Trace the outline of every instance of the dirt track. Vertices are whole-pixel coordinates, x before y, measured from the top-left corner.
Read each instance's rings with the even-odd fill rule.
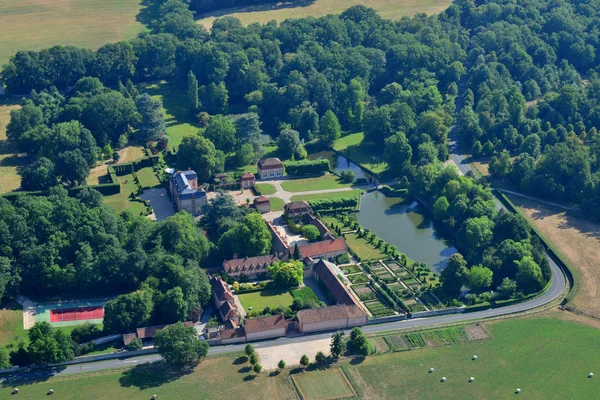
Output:
[[[577,291],[568,306],[576,312],[595,318],[600,319],[600,225],[591,222],[567,212],[538,204],[522,198],[511,196],[511,199],[555,245],[571,263],[576,270],[578,276]]]

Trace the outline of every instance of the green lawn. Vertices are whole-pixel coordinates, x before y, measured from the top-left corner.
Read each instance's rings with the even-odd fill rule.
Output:
[[[275,197],[271,197],[269,198],[270,202],[270,210],[273,211],[282,211],[284,210],[284,206],[285,204],[283,200],[279,198]]]
[[[345,136],[339,139],[334,143],[333,148],[346,156],[349,160],[359,164],[373,173],[376,174],[384,172],[388,168],[386,163],[381,160],[382,151],[364,143],[364,133],[360,132]]]
[[[368,259],[382,259],[387,257],[380,249],[376,249],[373,245],[367,242],[364,238],[360,238],[354,233],[349,233],[345,235],[346,241],[348,245],[353,251],[356,254],[363,260]]]
[[[325,371],[316,371],[300,374],[293,375],[293,379],[301,394],[303,399],[308,400],[314,400],[333,399],[349,397],[354,395],[352,388],[342,370],[338,368]]]
[[[142,187],[145,188],[153,187],[161,184],[156,175],[151,167],[147,167],[143,168],[136,172],[136,174]]]
[[[287,288],[281,289],[267,289],[255,292],[238,294],[238,296],[246,312],[248,312],[251,306],[253,311],[262,311],[266,306],[273,308],[282,306],[283,307],[291,306],[294,299]]]
[[[119,212],[129,210],[137,215],[141,212],[145,212],[145,205],[139,201],[131,201],[130,197],[131,193],[137,193],[138,188],[134,181],[133,174],[118,176],[121,186],[120,193],[104,197],[103,203],[112,206]]]
[[[20,99],[16,98],[0,97],[0,194],[9,192],[18,189],[21,183],[21,176],[17,173],[17,169],[22,166],[27,165],[28,161],[27,156],[20,157],[6,140],[6,127],[10,121],[10,112],[20,107]]]
[[[146,30],[143,24],[149,22],[151,8],[145,7],[147,2],[139,0],[99,0],[93,1],[81,0],[0,0],[0,26],[2,30],[0,37],[0,65],[5,63],[19,50],[38,50],[56,45],[69,45],[95,49],[106,43],[134,38],[139,33]]]
[[[306,200],[306,201],[313,200],[336,199],[352,197],[359,197],[362,192],[361,190],[346,190],[348,191],[343,191],[327,193],[320,193],[305,195],[296,195],[291,197],[291,201],[295,201]]]
[[[0,345],[16,345],[21,341],[28,342],[27,334],[23,327],[23,311],[21,305],[14,301],[5,303],[0,310]]]
[[[276,193],[276,189],[273,185],[266,183],[256,183],[255,185],[262,195],[271,195]]]
[[[175,80],[170,81],[163,81],[158,83],[144,84],[139,85],[138,89],[140,93],[146,92],[154,98],[162,100],[164,109],[166,115],[167,131],[169,138],[168,148],[172,150],[180,146],[183,137],[196,135],[201,129],[197,124],[193,114],[190,111],[186,88],[178,86]]]
[[[333,189],[351,187],[351,184],[344,183],[335,175],[323,175],[325,176],[311,178],[297,179],[284,181],[281,185],[283,189],[289,192],[300,192],[320,190]]]
[[[600,330],[588,326],[542,315],[525,318],[516,318],[484,324],[491,338],[444,346],[423,348],[371,356],[359,362],[346,360],[339,362],[359,398],[366,399],[512,399],[516,388],[523,390],[518,398],[537,399],[595,399],[600,389],[597,370],[600,357]],[[51,386],[55,392],[54,397],[71,400],[89,399],[110,400],[114,399],[145,400],[156,394],[159,398],[190,398],[189,393],[201,393],[200,399],[228,399],[240,393],[248,400],[297,399],[298,395],[287,370],[271,377],[264,372],[254,379],[246,363],[240,364],[233,356],[204,359],[197,367],[189,371],[171,372],[160,364],[86,375],[73,375],[32,382],[18,382],[19,392],[18,399],[43,399]],[[6,381],[0,385],[0,398],[8,398],[16,382]],[[308,378],[309,386],[319,391],[318,381],[333,382],[329,376],[314,378]],[[597,375],[592,380],[587,377],[590,371]],[[442,375],[448,379],[444,384],[440,382]],[[478,357],[477,362],[470,359],[475,353]],[[468,382],[469,377],[475,377],[473,384]],[[428,370],[433,367],[436,371],[429,375]],[[328,374],[324,370],[313,374]]]

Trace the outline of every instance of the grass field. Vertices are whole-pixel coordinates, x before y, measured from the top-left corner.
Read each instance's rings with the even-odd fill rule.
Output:
[[[94,1],[84,0],[0,0],[0,26],[2,30],[0,37],[0,65],[5,63],[19,50],[37,50],[58,45],[70,45],[95,49],[106,43],[132,38],[145,29],[143,23],[149,22],[149,10],[142,5],[142,0],[98,0]]]
[[[21,177],[17,172],[17,167],[27,164],[27,157],[21,157],[13,152],[16,151],[10,146],[6,140],[6,127],[10,121],[10,112],[15,109],[19,108],[20,99],[12,98],[6,98],[0,97],[0,194],[9,192],[20,188]],[[2,40],[0,37],[0,44]]]
[[[292,306],[293,298],[288,289],[285,288],[281,289],[267,289],[256,292],[238,294],[239,299],[247,313],[251,306],[253,311],[262,311],[266,306],[273,308],[281,306],[285,307]]]
[[[291,197],[291,201],[295,201],[306,200],[306,201],[313,200],[336,199],[352,197],[359,197],[362,192],[361,190],[348,190],[344,191],[325,193],[320,193],[304,195],[296,195]]]
[[[308,400],[322,400],[343,398],[353,396],[354,392],[350,384],[341,369],[337,368],[326,371],[315,371],[302,374],[293,375],[293,379],[301,394],[303,399]]]
[[[0,345],[15,345],[22,341],[27,342],[28,340],[27,335],[23,327],[23,309],[17,302],[9,302],[3,306],[0,310]]]
[[[381,151],[377,149],[373,149],[370,145],[364,143],[364,133],[360,132],[345,136],[335,141],[333,148],[346,156],[350,160],[361,165],[363,167],[375,174],[381,173],[387,170],[387,163],[381,161]]]
[[[509,196],[514,205],[518,207],[519,211],[547,238],[571,265],[575,276],[576,286],[568,305],[578,311],[595,318],[600,318],[600,263],[600,225],[568,212],[544,205],[516,196]]]
[[[136,172],[136,174],[140,183],[143,188],[148,188],[156,186],[160,184],[159,180],[151,167],[143,168]]]
[[[325,176],[311,178],[297,179],[284,181],[281,185],[283,189],[289,192],[300,192],[333,189],[351,187],[351,184],[344,183],[335,175],[323,175]]]
[[[491,335],[490,339],[436,347],[429,346],[409,351],[392,352],[368,357],[361,362],[351,361],[339,362],[360,399],[513,399],[515,388],[521,388],[521,397],[529,399],[594,399],[600,390],[600,380],[586,378],[589,372],[597,372],[600,355],[600,329],[561,319],[564,314],[556,312],[525,318],[517,318],[484,324]],[[105,400],[114,399],[147,400],[155,393],[160,398],[189,398],[189,393],[200,393],[202,399],[228,399],[240,393],[244,393],[244,399],[295,399],[299,398],[287,371],[273,376],[263,373],[254,379],[246,364],[241,364],[233,357],[206,359],[193,370],[177,374],[169,373],[159,365],[138,367],[123,371],[109,371],[95,374],[66,376],[29,384],[20,382],[18,398],[27,400],[44,398],[50,386],[56,391],[53,397],[71,400],[96,399]],[[0,386],[0,398],[7,398],[15,382],[7,381]],[[447,383],[439,383],[442,376],[447,376]],[[434,374],[427,373],[430,367],[436,368]],[[475,382],[467,383],[470,376],[475,377]],[[478,357],[477,362],[470,359],[475,353]]]
[[[276,189],[273,185],[266,183],[256,183],[255,185],[261,193],[261,195],[271,195],[276,193]]]
[[[446,9],[450,5],[450,0],[319,0],[311,1],[305,0],[294,3],[284,2],[219,10],[202,15],[198,22],[210,28],[216,18],[227,15],[239,18],[244,25],[255,22],[265,23],[274,20],[280,21],[291,18],[299,18],[311,16],[318,17],[328,14],[338,14],[350,7],[359,4],[374,8],[383,18],[398,19],[403,16],[409,16],[418,13],[438,13]]]
[[[276,197],[271,197],[269,198],[270,202],[270,210],[273,211],[283,211],[284,209],[285,202],[281,199]]]
[[[141,202],[135,201],[131,201],[130,197],[131,193],[137,193],[138,188],[134,181],[133,175],[129,174],[129,175],[118,176],[121,186],[120,193],[108,196],[104,196],[103,203],[112,206],[119,212],[129,210],[136,215],[145,211],[145,205]]]
[[[367,242],[364,238],[360,238],[354,233],[349,233],[345,235],[346,241],[348,245],[352,250],[356,254],[363,260],[368,259],[382,259],[386,257],[386,256],[380,249],[376,249],[373,245]]]
[[[167,133],[169,137],[169,141],[168,148],[171,150],[179,147],[184,136],[192,136],[198,133],[200,129],[189,108],[189,101],[187,97],[186,89],[179,87],[175,81],[163,81],[158,83],[142,84],[138,86],[139,93],[147,93],[153,97],[162,101],[165,113],[165,118],[167,126]]]

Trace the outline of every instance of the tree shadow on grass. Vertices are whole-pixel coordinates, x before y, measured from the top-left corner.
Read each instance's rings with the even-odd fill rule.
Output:
[[[246,356],[240,356],[234,360],[232,364],[235,365],[240,365],[246,363],[248,361],[248,357]]]
[[[358,357],[354,357],[350,362],[351,365],[357,365],[362,364],[365,359],[365,357],[361,356],[356,356]]]
[[[238,370],[238,372],[244,374],[242,373],[247,373],[251,371],[252,369],[252,367],[250,366],[245,366],[247,367],[242,367],[242,368]]]
[[[60,367],[41,369],[32,369],[26,372],[22,372],[3,376],[3,379],[0,384],[0,388],[11,388],[11,387],[28,385],[45,382],[56,375],[58,373],[67,367],[62,366]]]
[[[249,375],[243,378],[244,381],[251,381],[255,379],[256,379],[257,376],[255,375]]]
[[[273,377],[277,376],[281,374],[281,371],[279,370],[275,370],[277,371],[272,371],[269,373],[269,377]]]
[[[169,367],[163,362],[158,362],[158,363],[138,365],[131,369],[124,372],[119,380],[121,386],[126,387],[134,386],[142,390],[160,386],[179,379],[184,376],[191,374],[194,370],[195,365],[191,365],[178,368]]]

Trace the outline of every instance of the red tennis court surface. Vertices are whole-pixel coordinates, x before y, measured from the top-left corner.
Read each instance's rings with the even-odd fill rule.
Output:
[[[102,319],[104,316],[104,310],[103,306],[98,306],[94,307],[83,307],[63,309],[58,309],[50,310],[50,322],[74,321],[77,320]]]

